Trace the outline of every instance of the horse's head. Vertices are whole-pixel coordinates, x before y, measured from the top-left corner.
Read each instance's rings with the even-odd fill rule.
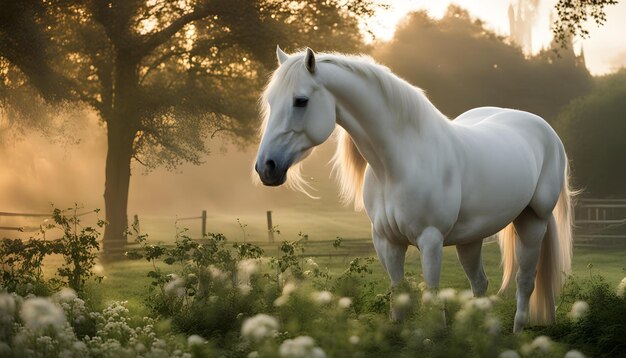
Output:
[[[307,49],[305,53],[288,56],[281,49],[277,47],[277,54],[279,65],[262,97],[262,104],[265,111],[265,117],[262,128],[263,133],[256,160],[255,169],[264,185],[277,186],[286,182],[288,168],[301,161],[309,155],[314,147],[327,140],[335,128],[336,118],[335,99],[320,82],[319,70],[316,66],[315,54],[311,49]]]

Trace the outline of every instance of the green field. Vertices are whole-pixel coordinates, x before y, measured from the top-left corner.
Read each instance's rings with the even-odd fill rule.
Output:
[[[113,300],[129,300],[129,308],[140,314],[146,313],[142,300],[147,295],[150,280],[145,274],[152,269],[151,264],[143,260],[133,261],[128,260],[110,264],[105,266],[105,279],[96,292],[99,300],[104,303]],[[574,276],[583,276],[591,273],[602,275],[611,286],[616,286],[626,274],[626,254],[623,249],[616,250],[581,248],[575,248],[572,272]],[[443,268],[441,278],[441,288],[450,287],[458,289],[469,289],[469,284],[461,267],[456,257],[456,253],[453,247],[444,247]],[[501,283],[500,252],[496,242],[485,244],[483,250],[483,258],[485,270],[490,281],[488,294],[496,294]],[[350,257],[319,257],[315,259],[320,266],[329,268],[331,273],[338,274],[345,270],[349,263]],[[414,247],[410,247],[407,256],[405,267],[406,274],[421,277],[421,267],[419,253]],[[375,261],[371,280],[377,283],[381,294],[387,291],[389,284],[388,279],[380,264]],[[512,298],[514,287],[504,294],[506,298]]]

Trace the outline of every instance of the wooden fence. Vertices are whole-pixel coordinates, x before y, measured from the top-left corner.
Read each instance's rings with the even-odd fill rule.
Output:
[[[600,199],[584,198],[578,200],[574,210],[575,244],[579,246],[609,247],[622,246],[626,246],[626,199]]]
[[[592,199],[587,198],[578,200],[574,209],[575,243],[578,246],[612,247],[626,245],[626,199]],[[352,238],[343,240],[338,248],[333,246],[334,240],[307,240],[303,245],[304,251],[303,255],[308,257],[361,256],[375,255],[375,251],[370,238]],[[52,213],[24,213],[0,212],[0,218],[11,217],[42,218],[42,223],[37,226],[0,226],[0,230],[31,232],[38,231],[46,218],[51,218]],[[269,253],[276,253],[277,245],[274,241],[274,227],[272,221],[272,211],[266,211],[268,241],[250,242],[259,246]],[[200,220],[201,230],[201,236],[197,239],[202,240],[207,236],[207,211],[203,209],[200,216],[181,217],[176,219],[176,223],[189,220]],[[78,216],[86,215],[94,211],[79,213]],[[135,214],[135,220],[138,225],[138,218]]]
[[[35,232],[41,230],[42,226],[46,219],[52,218],[52,213],[24,213],[4,212],[0,212],[0,217],[16,217],[39,218],[44,218],[41,223],[37,226],[0,226],[0,230],[8,231],[31,232]],[[76,216],[82,216],[96,212],[94,211],[89,211],[76,214]]]

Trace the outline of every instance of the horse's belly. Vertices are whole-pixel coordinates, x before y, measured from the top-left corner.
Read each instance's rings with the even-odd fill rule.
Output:
[[[483,184],[472,186],[473,190],[464,193],[457,220],[452,229],[446,236],[444,245],[454,245],[466,243],[493,235],[502,229],[511,222],[527,207],[533,196],[537,180],[536,175],[529,175],[527,170],[524,174],[520,171],[516,175],[510,172],[506,174],[495,174],[490,178],[483,178]]]
[[[444,241],[445,246],[464,244],[483,239],[497,233],[515,219],[519,213],[513,214],[507,214],[476,216],[470,218],[458,220],[450,233],[449,232]]]

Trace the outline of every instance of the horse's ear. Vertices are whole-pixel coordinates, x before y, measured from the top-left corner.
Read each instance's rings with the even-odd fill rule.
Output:
[[[315,72],[315,55],[313,51],[309,48],[307,48],[306,52],[305,61],[305,65],[308,71],[312,74]]]
[[[287,60],[289,56],[277,45],[276,52],[279,65],[283,64]]]

